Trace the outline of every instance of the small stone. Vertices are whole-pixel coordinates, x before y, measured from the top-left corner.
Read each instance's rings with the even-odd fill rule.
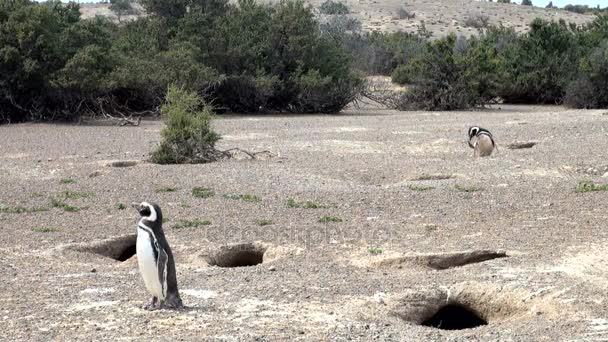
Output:
[[[94,268],[90,270],[91,273],[95,273],[98,271]]]
[[[54,160],[52,158],[48,158],[47,160],[48,162],[52,162]]]
[[[276,271],[276,267],[275,266],[271,266],[267,269],[272,272],[275,271]]]

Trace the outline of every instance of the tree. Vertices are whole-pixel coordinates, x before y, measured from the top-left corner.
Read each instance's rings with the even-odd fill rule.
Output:
[[[551,1],[547,4],[546,8],[554,8],[553,2]]]
[[[120,22],[123,15],[132,13],[133,10],[132,3],[133,0],[110,0],[111,5],[110,6],[110,10],[112,11],[116,14],[119,21]]]
[[[531,0],[522,0],[521,5],[528,6],[533,6],[533,4]]]

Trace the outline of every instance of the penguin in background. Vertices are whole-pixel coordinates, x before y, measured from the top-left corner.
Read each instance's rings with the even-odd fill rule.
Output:
[[[165,308],[174,309],[178,309],[183,307],[182,301],[180,297],[177,284],[175,264],[171,249],[165,237],[162,226],[162,213],[160,207],[153,203],[144,202],[140,203],[132,203],[132,207],[138,211],[141,217],[137,230],[138,231],[136,247],[139,270],[144,282],[146,288],[152,296],[151,302],[143,307],[145,310],[153,310]]]
[[[494,139],[492,133],[488,130],[484,128],[477,126],[473,126],[469,128],[468,133],[469,138],[468,143],[470,147],[474,149],[474,156],[481,157],[490,156],[496,147]]]

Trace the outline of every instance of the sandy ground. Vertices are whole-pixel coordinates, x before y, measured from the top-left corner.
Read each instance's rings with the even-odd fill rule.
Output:
[[[0,317],[5,341],[76,340],[80,341],[119,340],[299,341],[510,340],[580,341],[608,339],[607,291],[608,287],[607,192],[578,193],[574,190],[581,179],[608,184],[606,149],[608,118],[606,111],[578,111],[555,107],[502,106],[476,112],[401,112],[355,109],[339,115],[227,116],[215,120],[215,129],[224,136],[219,147],[272,151],[276,156],[267,160],[231,160],[203,165],[158,166],[144,161],[158,142],[162,122],[145,120],[139,127],[32,124],[0,126]],[[118,206],[144,200],[159,202],[166,216],[165,233],[175,253],[181,295],[187,307],[184,311],[145,311],[139,308],[149,300],[133,257],[123,262],[87,251],[117,250],[121,236],[136,233],[137,212]],[[489,324],[473,329],[449,331],[419,325],[446,304],[460,304],[475,312]],[[226,250],[223,245],[254,242],[264,262],[255,266],[230,268],[209,265],[206,257]],[[500,151],[491,157],[476,160],[465,139],[468,124],[479,124],[495,133]],[[324,208],[292,208],[287,205],[289,197],[298,202],[311,201]],[[193,198],[192,187],[212,188],[214,197]],[[212,224],[179,229],[180,220],[209,220]],[[513,150],[506,147],[512,142],[538,142],[533,148]],[[256,202],[227,198],[228,194],[252,194],[261,199]],[[114,160],[140,161],[132,167],[107,166]],[[51,205],[53,198],[78,209],[55,207]],[[341,218],[342,222],[319,223],[322,216]],[[272,220],[272,225],[258,225],[260,219]],[[175,191],[158,191],[171,186]]]
[[[440,37],[452,33],[460,35],[472,35],[478,33],[477,29],[466,25],[467,18],[482,16],[487,17],[491,25],[512,27],[519,32],[527,31],[532,20],[537,17],[547,20],[558,20],[562,19],[568,22],[583,24],[593,20],[596,16],[579,14],[558,9],[544,9],[545,3],[533,2],[540,7],[521,6],[513,4],[505,4],[485,1],[465,0],[370,0],[343,0],[342,2],[348,5],[351,11],[351,16],[361,20],[363,31],[394,31],[417,32],[422,23],[434,37]],[[109,5],[99,4],[81,4],[81,11],[83,18],[89,18],[99,14],[117,20],[113,12],[109,10]],[[415,17],[399,19],[398,14],[401,7]],[[305,0],[306,3],[317,9],[325,0]],[[135,15],[124,16],[123,20],[132,20],[145,11],[138,6]],[[276,3],[278,0],[258,0],[265,3]]]

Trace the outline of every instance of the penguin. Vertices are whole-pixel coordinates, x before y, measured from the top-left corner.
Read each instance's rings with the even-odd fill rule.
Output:
[[[474,149],[474,156],[483,157],[491,155],[493,151],[496,146],[492,133],[488,130],[484,128],[477,126],[473,126],[469,128],[468,133],[469,139],[468,143],[470,147]]]
[[[146,288],[152,296],[151,302],[142,308],[146,310],[153,310],[165,308],[174,309],[178,309],[183,307],[182,301],[180,297],[177,284],[175,264],[171,249],[165,237],[162,226],[162,213],[160,207],[153,203],[144,202],[140,203],[132,203],[132,207],[136,209],[140,214],[141,218],[138,224],[136,249],[139,269],[143,279]]]

